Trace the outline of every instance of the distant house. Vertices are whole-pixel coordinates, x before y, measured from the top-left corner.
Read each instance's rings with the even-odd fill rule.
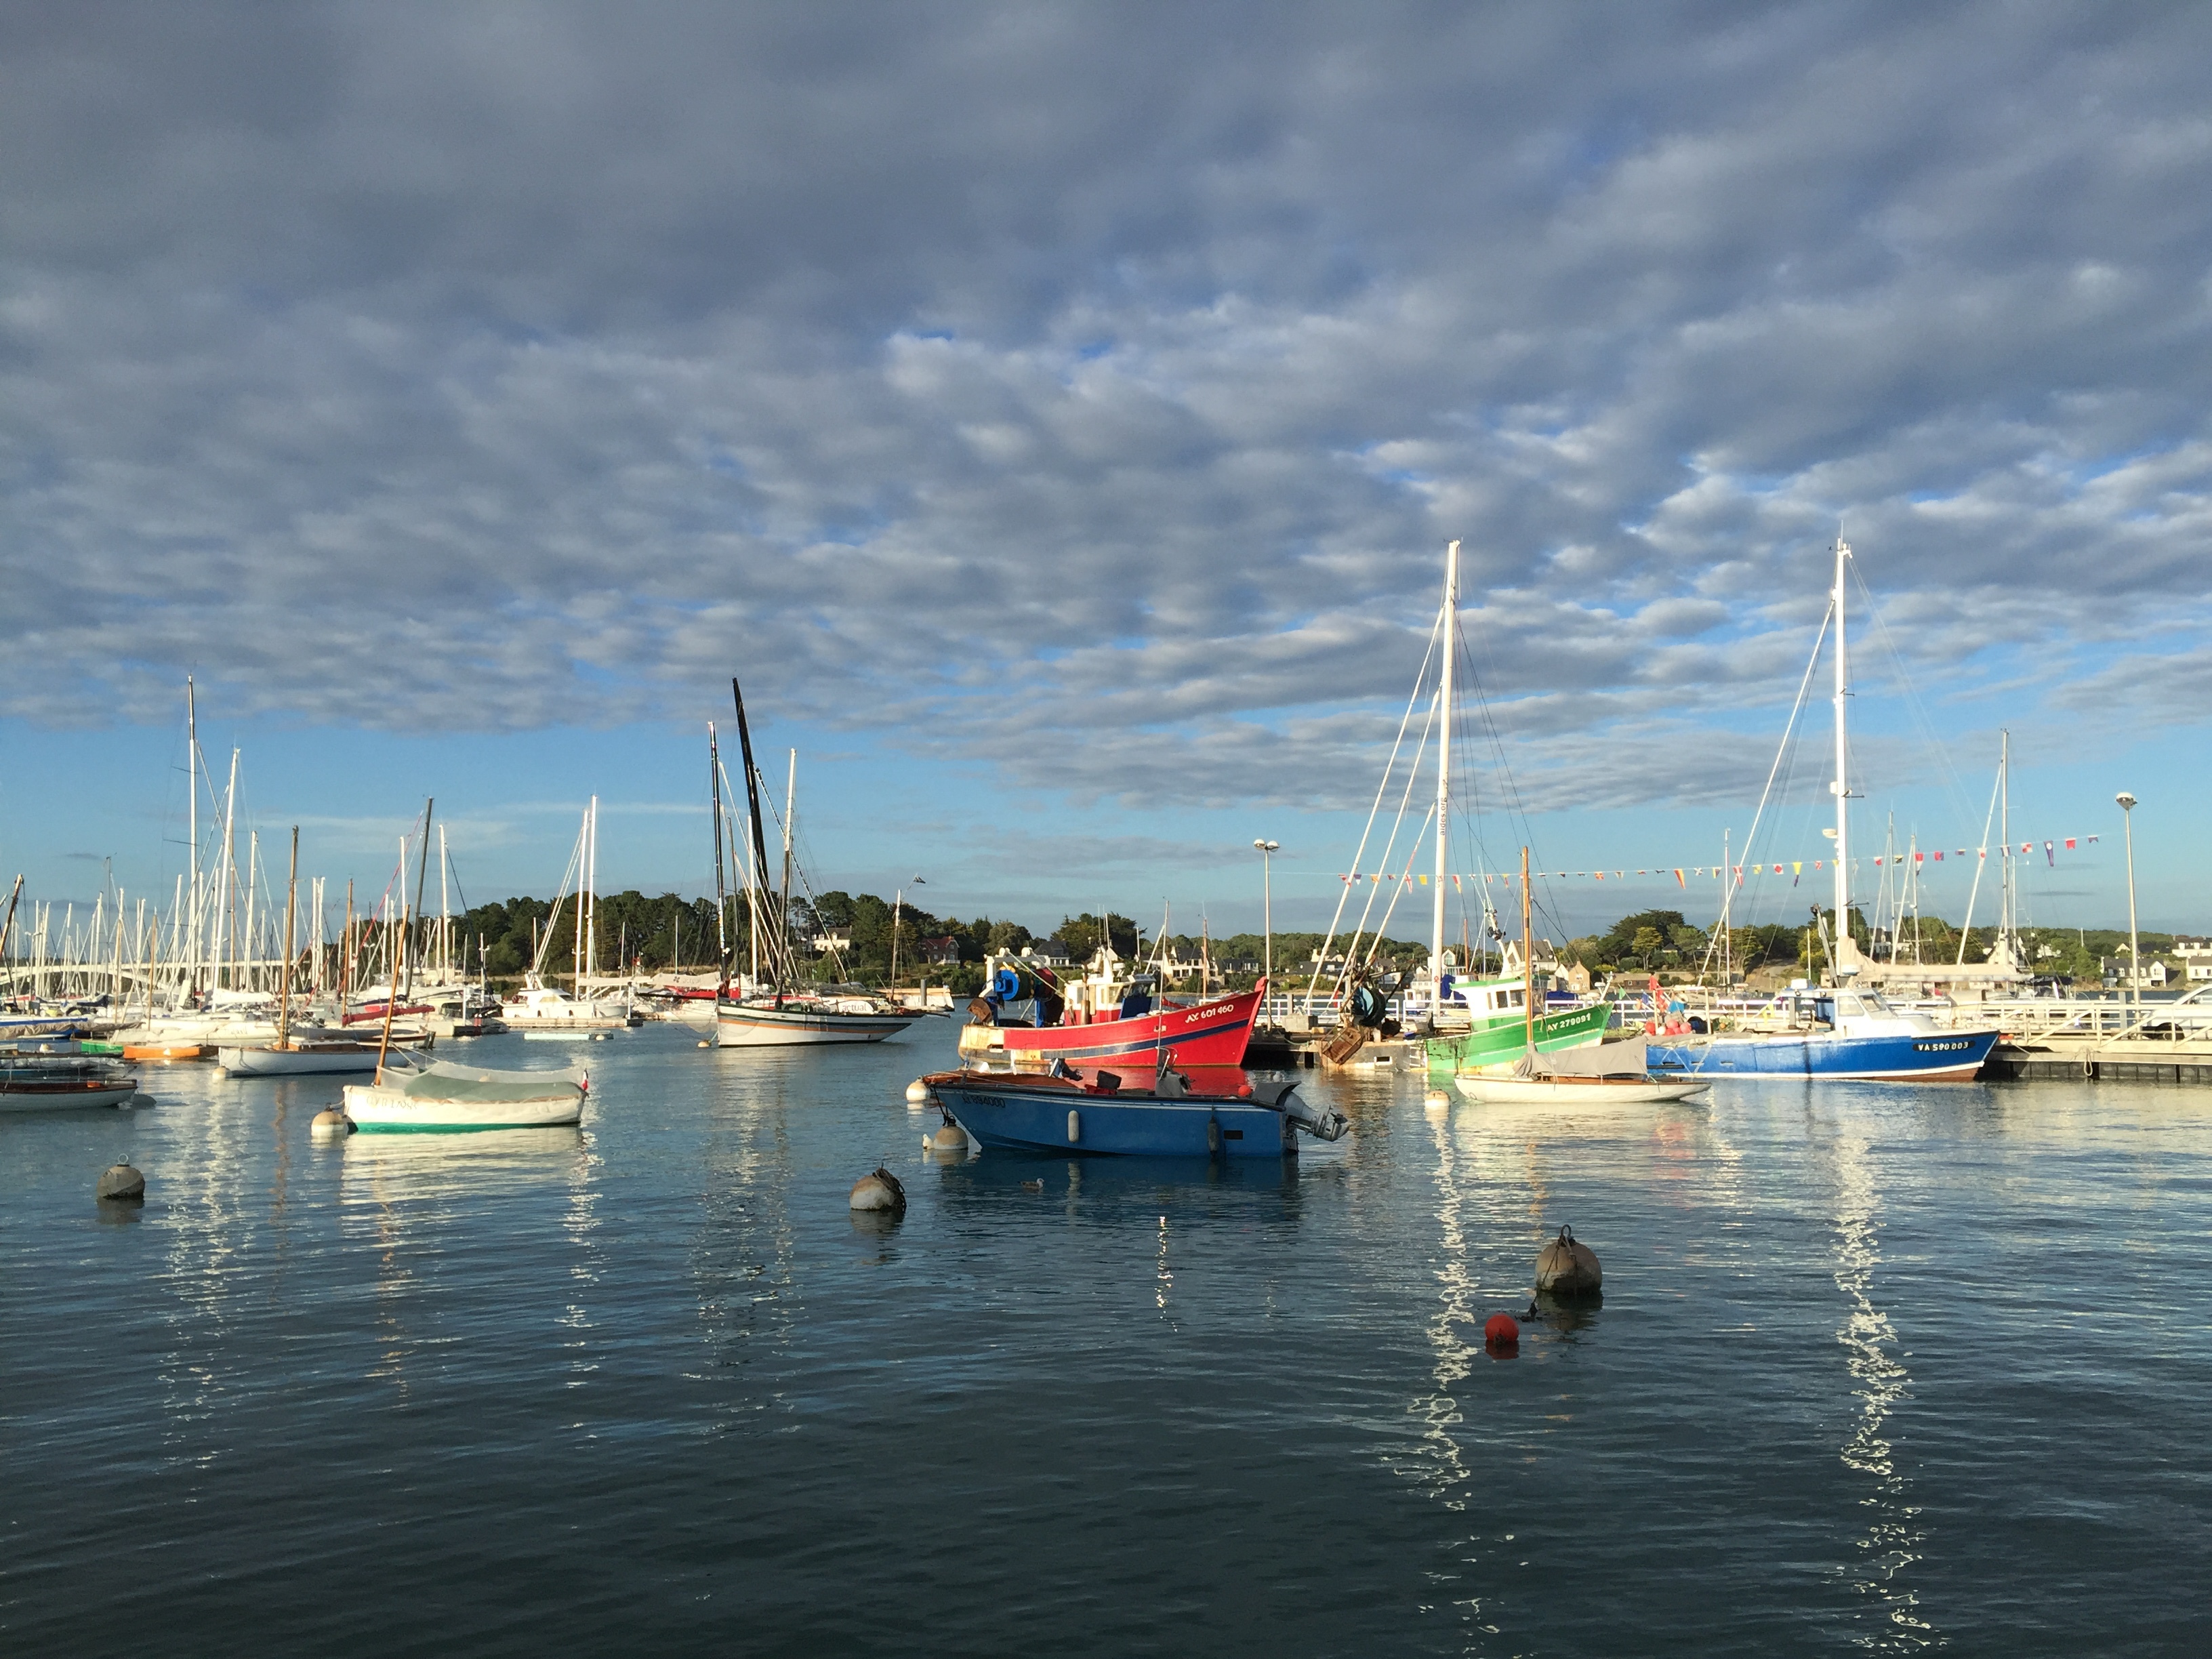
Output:
[[[852,948],[849,934],[832,932],[817,934],[811,942],[817,954],[842,953],[849,951]]]
[[[1035,943],[1023,951],[1022,957],[1036,965],[1056,969],[1069,967],[1072,960],[1070,947],[1057,936],[1049,939]]]
[[[2174,952],[2178,957],[2185,978],[2191,982],[2212,981],[2212,939],[2177,938],[2173,943]]]
[[[924,939],[919,941],[916,952],[919,961],[925,965],[943,966],[957,965],[962,960],[957,937],[948,935],[940,937]]]

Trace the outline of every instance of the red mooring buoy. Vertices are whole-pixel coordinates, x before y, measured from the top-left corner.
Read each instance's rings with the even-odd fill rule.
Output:
[[[1485,1326],[1486,1346],[1493,1348],[1516,1348],[1520,1331],[1518,1324],[1510,1315],[1500,1313],[1491,1316]]]

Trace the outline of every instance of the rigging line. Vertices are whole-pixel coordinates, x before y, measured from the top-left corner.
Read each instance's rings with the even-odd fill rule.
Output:
[[[1405,787],[1382,859],[1382,867],[1386,872],[1395,855],[1395,846],[1405,818],[1413,790],[1419,779],[1421,757],[1426,753],[1429,737],[1435,726],[1441,695],[1441,685],[1431,694],[1419,744],[1407,770]],[[1370,890],[1363,909],[1359,925],[1354,931],[1346,955],[1347,972],[1357,957],[1359,936],[1365,929],[1377,892],[1376,884],[1370,884]],[[1432,805],[1423,821],[1423,830],[1434,815]],[[1413,844],[1417,848],[1421,833],[1417,832]]]
[[[1901,688],[1904,700],[1921,733],[1940,762],[1944,789],[1961,827],[1971,825],[1970,805],[1964,793],[1963,781],[1906,665],[1856,558],[1849,567],[1865,601],[1866,611]]]
[[[1401,722],[1385,770],[1378,782],[1376,794],[1354,856],[1352,873],[1357,874],[1364,862],[1364,853],[1415,707],[1419,706],[1431,659],[1437,649],[1437,638],[1442,629],[1443,612],[1440,605],[1437,623],[1432,628],[1430,641]],[[1337,931],[1350,896],[1351,884],[1346,883],[1310,981],[1307,994],[1309,1000],[1317,989],[1322,965]]]
[[[1419,830],[1412,840],[1404,869],[1400,877],[1389,883],[1394,890],[1384,915],[1370,939],[1364,966],[1372,966],[1378,955],[1397,902],[1412,888],[1413,860],[1418,854],[1422,836],[1435,818],[1435,808],[1432,803],[1425,813]]]
[[[1751,826],[1743,841],[1747,864],[1756,842],[1757,835],[1773,788],[1777,773],[1782,769],[1785,756],[1790,756],[1794,775],[1794,737],[1811,680],[1817,667],[1827,629],[1834,615],[1834,602],[1832,597],[1824,614],[1795,701]],[[1722,871],[1724,903],[1734,896],[1735,879],[1733,870],[1724,865]],[[1708,962],[1713,946],[1709,940]]]
[[[1462,633],[1460,642],[1467,647],[1469,680],[1474,692],[1475,702],[1504,789],[1509,820],[1519,823],[1523,844],[1534,846],[1535,839],[1526,807],[1508,758],[1495,714],[1475,666],[1473,650]],[[1540,872],[1540,879],[1545,879],[1544,897],[1540,905],[1532,900],[1532,910],[1539,911],[1563,937],[1569,936],[1553,890]]]

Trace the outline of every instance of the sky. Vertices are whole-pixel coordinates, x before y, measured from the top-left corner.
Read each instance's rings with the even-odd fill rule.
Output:
[[[1854,838],[1979,847],[2002,732],[2011,732],[2013,832],[2039,848],[2021,888],[2027,921],[2124,924],[2119,789],[2133,791],[2142,926],[2212,929],[2205,823],[2212,611],[2212,10],[2030,4],[1623,5],[245,6],[10,6],[0,23],[0,862],[44,901],[169,893],[185,861],[185,679],[218,789],[239,751],[240,821],[273,847],[301,825],[303,871],[380,892],[428,797],[470,900],[556,888],[587,797],[601,798],[600,887],[711,888],[704,740],[742,680],[763,769],[780,784],[796,750],[800,849],[816,889],[915,890],[938,912],[1050,923],[1103,904],[1185,931],[1257,927],[1266,836],[1279,926],[1324,926],[1339,901],[1438,605],[1446,541],[1462,541],[1462,630],[1480,693],[1458,867],[1628,871],[1547,886],[1549,921],[1575,933],[1659,903],[1709,921],[1716,895],[1633,871],[1717,864],[1751,826],[1820,624],[1838,528],[1852,546]],[[1819,679],[1760,849],[1789,863],[1821,857],[1828,709]],[[1923,903],[1956,920],[1968,882],[1953,858]],[[1757,920],[1798,919],[1808,895],[1774,884]]]

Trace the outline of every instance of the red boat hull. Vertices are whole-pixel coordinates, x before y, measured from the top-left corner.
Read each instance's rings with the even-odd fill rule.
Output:
[[[1187,1006],[1156,1007],[1152,1012],[1130,1018],[1040,1028],[1010,1026],[1002,1030],[1005,1052],[1019,1065],[1048,1065],[1055,1059],[1087,1068],[1113,1060],[1139,1058],[1151,1062],[1165,1048],[1179,1066],[1241,1066],[1266,984],[1264,981],[1252,991]]]

